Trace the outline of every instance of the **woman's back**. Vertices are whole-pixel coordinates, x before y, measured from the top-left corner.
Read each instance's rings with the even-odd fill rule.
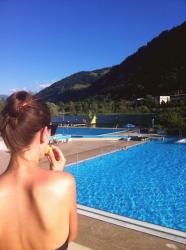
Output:
[[[10,161],[7,169],[4,174],[0,176],[0,250],[53,250],[58,248],[66,242],[75,239],[77,231],[76,192],[75,182],[73,177],[69,174],[63,172],[65,159],[60,149],[53,145],[48,152],[48,145],[52,131],[53,131],[51,121],[50,111],[47,105],[39,100],[35,99],[32,95],[24,91],[14,92],[7,100],[7,103],[1,113],[0,118],[0,133],[6,145],[10,152]],[[47,156],[49,164],[50,170],[46,170],[39,168],[40,160]]]
[[[52,250],[58,248],[67,240],[69,233],[69,221],[72,204],[71,198],[74,182],[73,177],[66,173],[54,172],[38,168],[34,168],[24,172],[23,169],[14,170],[10,170],[4,173],[0,178],[0,219],[0,249],[26,249],[32,249]]]

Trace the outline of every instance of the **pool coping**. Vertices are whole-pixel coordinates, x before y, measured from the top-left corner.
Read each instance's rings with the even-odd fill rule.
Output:
[[[186,244],[186,233],[178,230],[168,228],[154,224],[133,219],[128,217],[122,216],[108,212],[101,210],[93,208],[78,204],[77,207],[78,214],[79,214],[99,220],[119,226],[126,228],[127,228],[145,233],[163,238],[184,244]]]
[[[96,158],[104,156],[110,154],[120,151],[126,151],[130,148],[139,146],[144,144],[150,142],[149,140],[147,141],[143,141],[139,142],[136,144],[121,148],[118,148],[105,153],[101,153],[97,155],[81,160],[79,160],[75,162],[67,164],[65,167],[69,167],[75,165],[76,165],[85,161],[91,160]]]

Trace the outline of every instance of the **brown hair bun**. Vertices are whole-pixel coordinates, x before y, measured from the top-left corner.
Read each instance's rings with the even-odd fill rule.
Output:
[[[32,95],[25,91],[20,91],[14,93],[7,98],[7,103],[1,113],[0,122],[0,133],[4,140],[7,147],[13,152],[17,152],[26,149],[31,143],[36,133],[43,127],[47,126],[50,122],[51,118],[49,109],[47,105],[39,100],[34,99]]]
[[[7,108],[10,116],[15,117],[17,117],[20,113],[22,111],[28,107],[29,107],[29,103],[30,105],[32,100],[32,95],[29,93],[25,91],[21,91],[13,94],[7,98]]]

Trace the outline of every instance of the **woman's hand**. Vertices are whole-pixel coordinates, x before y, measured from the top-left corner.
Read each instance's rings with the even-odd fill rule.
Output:
[[[59,171],[63,171],[66,161],[62,152],[59,148],[53,145],[52,144],[51,149],[48,153],[47,156],[50,163],[50,170]]]

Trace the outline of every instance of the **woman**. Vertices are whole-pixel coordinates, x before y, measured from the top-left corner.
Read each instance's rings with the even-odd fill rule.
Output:
[[[2,112],[0,122],[0,131],[5,143],[9,150],[11,155],[9,164],[7,169],[0,177],[0,250],[44,250],[67,249],[68,242],[75,239],[77,231],[76,194],[75,179],[69,174],[63,172],[65,161],[62,153],[59,148],[53,146],[47,157],[50,164],[50,170],[46,170],[39,167],[40,160],[45,156],[45,152],[48,145],[51,131],[50,118],[50,113],[48,107],[43,103],[35,99],[28,93],[24,91],[13,93],[7,100],[7,104]]]

